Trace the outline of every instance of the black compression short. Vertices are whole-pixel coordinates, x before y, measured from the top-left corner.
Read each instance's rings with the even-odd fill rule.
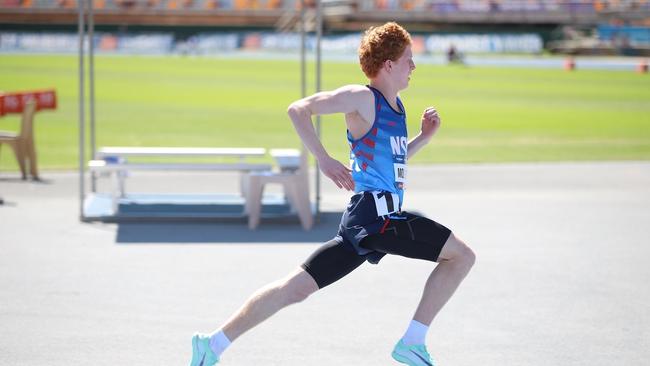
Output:
[[[361,246],[378,252],[431,261],[437,261],[443,247],[451,234],[448,228],[430,219],[405,212],[388,219],[381,233],[369,235],[361,241]],[[312,276],[320,288],[335,282],[354,270],[366,260],[366,256],[360,255],[349,245],[345,243],[338,237],[327,242],[314,252],[301,267]]]

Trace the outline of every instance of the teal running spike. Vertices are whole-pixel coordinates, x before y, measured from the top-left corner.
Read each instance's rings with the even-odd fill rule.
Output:
[[[407,346],[401,339],[396,345],[392,353],[392,357],[397,361],[404,364],[411,366],[435,366],[427,350],[425,345],[413,345]]]
[[[210,347],[209,343],[210,339],[209,337],[205,335],[195,334],[192,338],[192,358],[190,366],[213,366],[219,362],[219,357],[216,356]]]

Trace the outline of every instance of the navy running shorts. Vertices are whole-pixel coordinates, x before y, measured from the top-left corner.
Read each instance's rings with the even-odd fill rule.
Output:
[[[336,237],[327,242],[318,249],[303,263],[302,268],[313,277],[318,286],[322,288],[342,278],[366,261],[377,263],[385,254],[390,254],[436,262],[451,233],[450,229],[428,218],[407,212],[395,212],[385,216],[367,215],[371,211],[366,207],[359,210],[359,206],[364,206],[360,201],[370,201],[358,196],[368,192],[364,192],[354,196],[343,217],[339,233]],[[368,216],[366,220],[361,219],[364,213]]]

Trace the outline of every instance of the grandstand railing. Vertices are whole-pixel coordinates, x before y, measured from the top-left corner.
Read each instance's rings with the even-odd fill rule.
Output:
[[[384,21],[392,19],[407,22],[432,21],[446,23],[506,23],[598,24],[611,17],[622,19],[640,19],[650,24],[650,0],[323,0],[324,4],[337,3],[336,12],[332,11],[328,14],[344,21]],[[274,26],[285,14],[299,11],[301,0],[92,0],[97,24],[133,24],[241,26]],[[75,23],[78,0],[0,0],[0,24],[25,23],[55,24],[60,23]],[[305,0],[307,6],[313,8],[316,0]]]

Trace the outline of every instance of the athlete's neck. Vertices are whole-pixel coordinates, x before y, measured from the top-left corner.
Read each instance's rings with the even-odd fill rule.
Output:
[[[398,90],[391,85],[387,82],[378,78],[370,81],[370,86],[380,91],[394,110],[400,110],[400,109],[397,103],[397,98]]]

